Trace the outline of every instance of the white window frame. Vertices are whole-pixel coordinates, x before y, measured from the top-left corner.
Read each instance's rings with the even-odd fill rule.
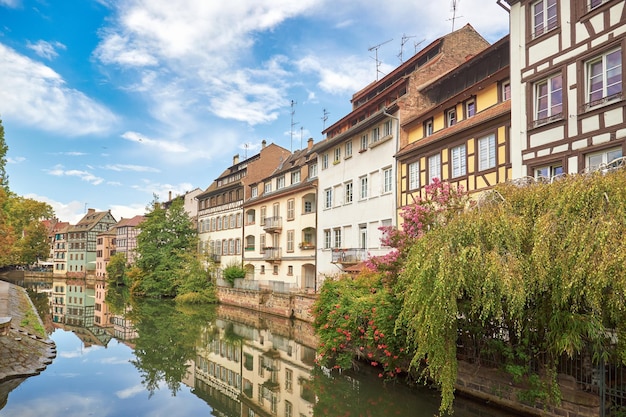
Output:
[[[451,148],[450,153],[451,164],[452,170],[452,178],[455,178],[465,176],[467,173],[467,158],[466,145],[462,144],[455,147]]]
[[[340,162],[341,156],[341,147],[338,147],[334,149],[334,163],[336,163]]]
[[[622,147],[615,147],[592,153],[585,155],[585,170],[588,172],[595,171],[601,169],[605,165],[618,158],[623,157],[623,151]],[[594,159],[593,165],[592,163],[592,159]]]
[[[534,113],[535,125],[539,125],[554,120],[562,118],[563,110],[563,99],[562,74],[559,73],[534,83]]]
[[[392,129],[393,123],[392,125],[392,120],[387,120],[383,125],[383,137],[391,136],[393,131]]]
[[[360,190],[359,195],[361,200],[367,199],[369,194],[368,185],[368,177],[366,176],[362,176],[364,177],[360,177]]]
[[[534,38],[538,37],[558,27],[558,19],[557,0],[540,0],[533,3],[531,7],[533,39]]]
[[[380,128],[378,125],[371,130],[371,134],[372,138],[371,137],[371,142],[374,143],[378,142],[381,138],[380,133]]]
[[[407,167],[408,177],[408,186],[409,190],[415,190],[420,188],[420,170],[419,161],[414,161],[416,162],[409,163]]]
[[[493,133],[486,136],[479,138],[477,142],[478,144],[478,170],[482,171],[490,169],[495,168],[497,163],[496,158],[496,137]]]
[[[465,103],[465,112],[466,118],[472,117],[477,113],[476,100],[473,98],[468,100]]]
[[[276,180],[276,188],[277,190],[281,189],[285,187],[285,179],[284,175],[279,177]]]
[[[322,170],[324,170],[328,168],[329,161],[329,157],[328,153],[324,153],[322,156]]]
[[[392,192],[393,188],[393,172],[391,167],[383,169],[383,193],[388,193]]]
[[[432,118],[427,120],[424,123],[424,136],[427,137],[433,134],[434,130],[433,125],[433,120]]]
[[[446,127],[450,127],[456,124],[457,122],[456,107],[452,107],[452,108],[446,110],[445,114],[446,116]]]
[[[428,168],[429,184],[431,184],[434,178],[442,179],[441,170],[441,154],[437,153],[432,155],[428,157]]]
[[[352,156],[352,141],[349,141],[345,143],[345,154],[344,158],[348,158]]]
[[[353,202],[353,182],[351,181],[344,184],[344,204],[349,204]]]
[[[369,141],[368,134],[366,133],[362,135],[360,141],[360,150],[363,151],[367,149],[368,147]]]
[[[331,237],[331,233],[330,229],[325,229],[324,232],[324,248],[326,249],[330,249],[331,247],[332,239]]]
[[[534,178],[536,179],[545,178],[549,180],[553,178],[563,174],[564,172],[562,164],[558,163],[556,164],[547,165],[534,168]]]
[[[324,207],[325,209],[329,209],[332,208],[332,188],[329,188],[325,190],[325,194]]]
[[[291,184],[295,184],[300,183],[301,179],[301,174],[299,170],[291,173]]]
[[[342,233],[341,228],[334,228],[333,231],[333,242],[334,248],[341,248],[342,246]]]
[[[596,107],[610,101],[623,97],[623,60],[621,47],[609,50],[602,54],[589,60],[585,64],[586,96],[588,108]],[[619,66],[607,67],[608,63],[608,57],[614,54],[619,57]],[[607,85],[609,81],[608,73],[615,72],[619,75],[619,82],[614,82],[611,86]],[[592,78],[602,77],[600,89],[597,88],[592,91]],[[600,63],[601,69],[601,74],[591,75],[591,67]],[[612,91],[611,87],[615,86],[620,84],[619,91]],[[596,96],[598,92],[602,96]]]
[[[318,167],[317,163],[316,163],[309,165],[309,178],[316,178],[318,174],[317,171],[317,167]]]
[[[287,202],[287,220],[293,220],[295,217],[295,199],[288,199]]]

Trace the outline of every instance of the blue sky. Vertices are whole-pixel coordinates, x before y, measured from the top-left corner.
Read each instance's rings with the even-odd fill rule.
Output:
[[[350,112],[352,94],[376,79],[376,49],[381,77],[433,40],[452,31],[452,1],[400,0],[233,0],[227,3],[207,0],[0,0],[0,113],[8,146],[7,167],[10,187],[16,194],[50,203],[59,219],[76,223],[88,208],[111,211],[116,219],[142,214],[155,193],[161,200],[197,188],[205,189],[239,154],[242,159],[258,152],[262,139],[293,151],[306,145],[306,139],[322,140],[321,131]],[[455,29],[469,23],[492,44],[508,32],[508,14],[493,0],[457,0]]]

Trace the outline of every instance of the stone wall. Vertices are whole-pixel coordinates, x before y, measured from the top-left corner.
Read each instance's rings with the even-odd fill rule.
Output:
[[[600,399],[598,395],[585,392],[577,389],[575,383],[570,383],[567,377],[560,377],[559,382],[561,393],[561,404],[557,406],[545,406],[541,404],[527,405],[520,402],[517,396],[526,388],[520,384],[515,384],[509,375],[504,374],[496,369],[483,367],[459,361],[456,389],[458,393],[467,395],[524,415],[541,416],[586,417],[596,417],[600,415]]]
[[[279,293],[263,290],[258,291],[226,287],[217,287],[219,303],[244,308],[251,310],[286,318],[292,318],[312,323],[314,317],[311,313],[311,308],[317,296],[313,294]]]

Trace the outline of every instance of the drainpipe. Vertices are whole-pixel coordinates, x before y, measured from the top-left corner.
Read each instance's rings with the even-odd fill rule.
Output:
[[[394,173],[395,175],[393,179],[394,188],[393,203],[393,213],[392,226],[394,223],[397,228],[398,226],[397,222],[398,214],[397,212],[398,208],[398,188],[397,190],[398,165],[397,161],[394,155]],[[399,141],[400,121],[398,117],[392,115],[387,112],[387,106],[383,110],[383,114],[396,121],[396,148],[395,152],[398,152],[399,148]]]

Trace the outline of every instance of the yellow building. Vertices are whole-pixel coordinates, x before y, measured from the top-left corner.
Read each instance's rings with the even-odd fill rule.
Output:
[[[494,186],[511,178],[511,164],[509,154],[510,110],[509,57],[509,40],[507,36],[431,83],[419,87],[418,92],[422,101],[431,104],[422,111],[410,117],[401,117],[402,125],[401,145],[396,157],[398,164],[398,208],[409,205],[424,193],[424,187],[435,178],[461,186],[471,194]]]

